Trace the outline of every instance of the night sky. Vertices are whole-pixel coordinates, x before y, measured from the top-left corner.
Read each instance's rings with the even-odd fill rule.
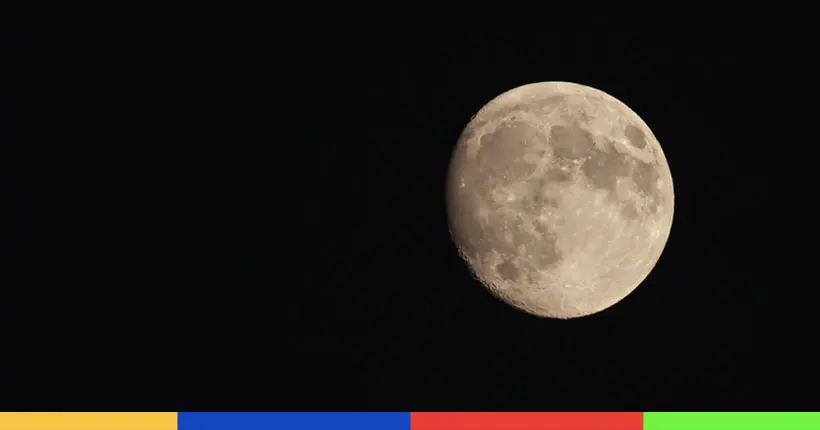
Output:
[[[545,4],[539,8],[427,7],[308,6],[308,10],[193,6],[176,10],[127,2],[38,2],[29,2],[13,29],[4,73],[14,88],[11,119],[3,125],[20,139],[9,165],[19,175],[7,200],[13,220],[10,338],[11,362],[2,370],[8,410],[73,410],[765,410],[817,408],[808,392],[820,383],[816,276],[799,273],[812,267],[808,223],[816,192],[805,194],[812,170],[797,167],[817,145],[806,104],[808,70],[801,64],[810,29],[785,12],[711,7],[594,10],[596,5]],[[471,277],[448,234],[444,195],[448,161],[462,128],[485,103],[508,89],[538,81],[571,81],[598,88],[621,100],[641,116],[661,142],[672,171],[676,196],[672,234],[657,266],[637,290],[613,308],[585,318],[563,321],[533,317],[496,300]]]

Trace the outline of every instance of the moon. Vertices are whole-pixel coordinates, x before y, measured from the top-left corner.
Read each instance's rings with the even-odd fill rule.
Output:
[[[576,318],[600,312],[621,301],[641,284],[658,262],[670,234],[674,209],[674,192],[670,168],[660,144],[646,123],[625,104],[603,91],[569,82],[542,82],[517,87],[493,99],[476,114],[462,132],[451,159],[447,181],[447,208],[450,234],[460,254],[476,278],[495,296],[519,309],[537,316],[562,319]]]

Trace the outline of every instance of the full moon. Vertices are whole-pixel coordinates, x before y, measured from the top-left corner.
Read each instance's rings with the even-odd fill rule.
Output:
[[[481,108],[461,133],[450,163],[447,182],[447,204],[450,232],[460,254],[477,279],[494,295],[514,307],[537,316],[564,319],[580,317],[603,311],[625,298],[647,277],[661,256],[671,230],[674,208],[674,192],[670,168],[659,142],[645,122],[626,105],[607,93],[590,87],[566,82],[543,82],[521,86],[500,95]]]

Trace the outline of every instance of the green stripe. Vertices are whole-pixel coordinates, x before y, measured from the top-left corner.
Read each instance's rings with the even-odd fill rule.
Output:
[[[779,413],[758,412],[746,413],[730,413],[726,412],[714,413],[667,413],[645,412],[644,417],[644,430],[820,430],[820,413],[814,412]]]

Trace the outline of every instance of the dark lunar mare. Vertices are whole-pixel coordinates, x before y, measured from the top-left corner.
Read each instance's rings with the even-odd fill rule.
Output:
[[[594,146],[594,142],[592,136],[587,130],[576,124],[567,126],[561,125],[553,126],[550,133],[550,143],[557,157],[567,159],[578,159],[587,155]]]
[[[615,143],[609,140],[609,150],[594,149],[590,152],[589,157],[582,166],[582,170],[592,185],[607,192],[607,199],[612,203],[619,204],[622,209],[622,215],[627,219],[637,219],[639,212],[633,201],[620,202],[614,192],[618,177],[630,177],[636,185],[639,191],[647,197],[649,213],[656,213],[661,193],[657,188],[658,170],[654,163],[646,163],[634,157],[618,152],[614,147]]]

